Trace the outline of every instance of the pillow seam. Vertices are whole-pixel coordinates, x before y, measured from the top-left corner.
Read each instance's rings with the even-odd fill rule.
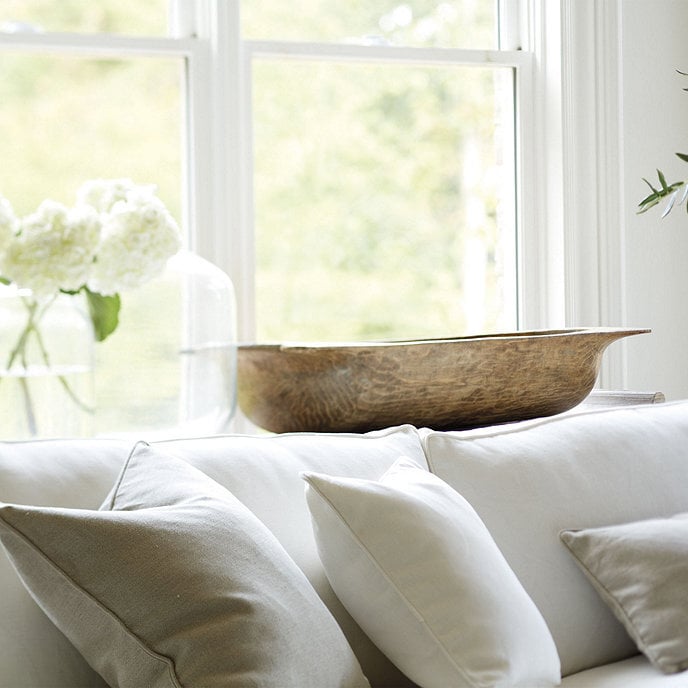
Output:
[[[130,464],[134,456],[140,447],[150,447],[150,444],[142,440],[136,442],[130,451],[120,471],[116,481],[111,491],[111,496],[107,504],[107,511],[116,511],[115,504],[120,488]],[[101,507],[99,510],[103,511],[106,510]]]
[[[572,418],[601,415],[623,411],[636,414],[639,410],[661,406],[665,408],[686,402],[680,401],[654,405],[650,404],[629,405],[628,407],[592,408],[588,410],[581,410],[569,415],[556,414],[551,416],[541,418],[525,419],[499,426],[481,433],[481,428],[469,429],[462,431],[433,431],[421,439],[422,443],[429,448],[430,442],[435,438],[439,439],[446,438],[450,440],[461,442],[474,442],[478,440],[496,438],[519,434],[533,428],[537,428],[547,425],[554,425]],[[459,432],[465,432],[466,436],[459,436]]]
[[[20,539],[55,571],[57,575],[67,582],[70,587],[81,592],[92,601],[121,627],[149,656],[165,665],[176,688],[185,688],[178,679],[174,661],[170,658],[148,647],[146,643],[124,623],[122,619],[84,587],[80,585],[48,556],[42,549],[27,536],[0,516],[2,526]],[[21,578],[17,571],[17,575]]]
[[[595,582],[591,587],[596,588],[595,584],[600,588],[603,594],[600,594],[609,606],[609,600],[615,609],[619,609],[627,624],[633,628],[633,631],[638,640],[636,642],[640,651],[647,656],[657,667],[663,664],[658,661],[656,652],[648,645],[643,634],[638,631],[635,621],[629,614],[624,607],[609,590],[606,585],[602,582],[597,574],[593,573],[574,550],[562,539],[562,541],[574,558],[589,580],[592,578]],[[684,657],[681,661],[685,663],[688,659]],[[566,529],[561,531],[563,533],[568,531]],[[625,628],[626,632],[630,635],[627,628]],[[568,532],[581,532],[576,530]]]
[[[276,435],[255,435],[240,433],[232,434],[209,435],[193,439],[210,440],[235,437],[261,440],[289,439],[303,437],[351,438],[365,440],[376,440],[396,435],[419,438],[418,428],[411,424],[402,424],[379,430],[375,430],[364,433],[348,432],[329,432],[303,431],[287,432]],[[160,444],[164,445],[187,442],[189,438],[176,437],[169,439],[152,440],[151,444]],[[139,443],[148,444],[148,442],[142,441]]]

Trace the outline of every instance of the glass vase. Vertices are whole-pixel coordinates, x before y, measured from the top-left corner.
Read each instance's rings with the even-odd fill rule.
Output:
[[[138,288],[122,292],[119,325],[110,337],[96,346],[96,432],[100,435],[118,436],[123,435],[149,439],[217,434],[225,431],[235,411],[236,397],[236,312],[234,288],[230,278],[213,264],[193,253],[183,251],[170,259],[163,274]]]
[[[94,368],[94,340],[92,324],[81,296],[60,294],[55,299],[37,300],[31,291],[0,284],[0,439],[20,439],[54,437],[83,437],[92,434],[94,394],[93,372]]]

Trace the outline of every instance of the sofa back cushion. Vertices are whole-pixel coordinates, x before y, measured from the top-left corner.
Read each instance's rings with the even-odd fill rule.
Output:
[[[161,442],[156,444],[167,452],[186,460],[228,489],[266,524],[303,571],[337,619],[373,686],[408,686],[412,685],[375,647],[349,616],[330,588],[317,554],[300,472],[315,471],[376,480],[404,453],[425,467],[426,463],[417,431],[410,426],[366,434],[297,434],[274,436],[231,436]],[[40,442],[0,443],[0,501],[27,504],[97,509],[110,490],[134,442],[125,441],[93,440],[57,440]],[[105,686],[62,635],[49,622],[23,588],[4,552],[0,552],[0,668],[0,688],[98,688]]]
[[[584,576],[560,540],[559,533],[565,529],[597,527],[677,514],[688,510],[688,402],[597,411],[465,432],[429,433],[423,438],[430,469],[460,492],[479,514],[522,584],[544,616],[559,651],[563,675],[625,658],[637,652],[636,646]]]
[[[32,505],[97,509],[114,483],[131,448],[131,443],[101,440],[97,442],[81,441],[0,442],[0,501]],[[0,548],[0,665],[0,688],[34,688],[38,686],[61,688],[107,688],[107,684],[90,668],[67,639],[48,619],[24,588],[4,550]]]

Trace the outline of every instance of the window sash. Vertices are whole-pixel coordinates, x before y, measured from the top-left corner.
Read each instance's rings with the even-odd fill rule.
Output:
[[[429,48],[285,41],[243,41],[240,59],[242,94],[237,100],[242,110],[240,118],[244,124],[241,168],[243,172],[245,188],[243,198],[237,201],[246,204],[243,215],[245,224],[240,230],[244,235],[243,245],[252,247],[243,256],[245,263],[251,266],[251,278],[238,286],[238,296],[244,307],[244,320],[240,328],[241,336],[247,340],[254,340],[256,331],[254,274],[255,270],[255,256],[252,246],[254,231],[252,181],[254,176],[252,143],[252,64],[259,59],[306,60],[336,62],[403,64],[411,66],[478,67],[511,68],[515,77],[514,92],[515,196],[516,202],[515,233],[516,256],[512,268],[515,272],[516,296],[516,321],[520,328],[524,300],[520,290],[521,282],[518,278],[521,270],[521,227],[527,226],[525,216],[529,205],[523,202],[521,176],[525,167],[523,157],[527,149],[520,144],[530,126],[528,95],[530,91],[528,80],[532,69],[532,54],[519,50],[474,50],[443,48]]]
[[[533,54],[519,49],[478,50],[280,41],[242,40],[240,33],[240,0],[170,0],[171,37],[149,37],[55,33],[33,34],[0,34],[0,53],[3,49],[113,57],[174,56],[184,58],[186,102],[182,201],[184,209],[182,221],[189,236],[190,248],[219,265],[232,276],[237,293],[240,338],[250,340],[255,335],[254,290],[255,259],[253,245],[253,174],[251,110],[251,61],[261,57],[407,64],[411,65],[478,66],[511,67],[515,73],[516,212],[517,278],[524,269],[522,227],[531,226],[535,213],[534,204],[522,193],[524,174],[530,179],[533,168],[532,102]],[[520,19],[519,0],[500,0],[500,44],[511,48],[519,44],[514,26]],[[523,322],[524,295],[520,285],[517,297],[519,323]]]

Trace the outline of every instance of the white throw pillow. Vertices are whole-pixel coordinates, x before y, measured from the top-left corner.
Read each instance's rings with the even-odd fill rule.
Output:
[[[400,669],[423,688],[477,688],[554,686],[560,682],[559,662],[554,643],[543,618],[518,581],[474,510],[455,490],[408,459],[401,458],[377,481],[305,473],[307,497],[320,556],[333,589],[366,633]]]
[[[430,470],[460,492],[475,508],[529,595],[541,611],[556,642],[564,676],[632,656],[638,649],[621,624],[593,589],[562,544],[558,534],[564,529],[597,527],[671,515],[688,511],[688,402],[673,403],[603,410],[462,432],[431,432],[424,439]]]

